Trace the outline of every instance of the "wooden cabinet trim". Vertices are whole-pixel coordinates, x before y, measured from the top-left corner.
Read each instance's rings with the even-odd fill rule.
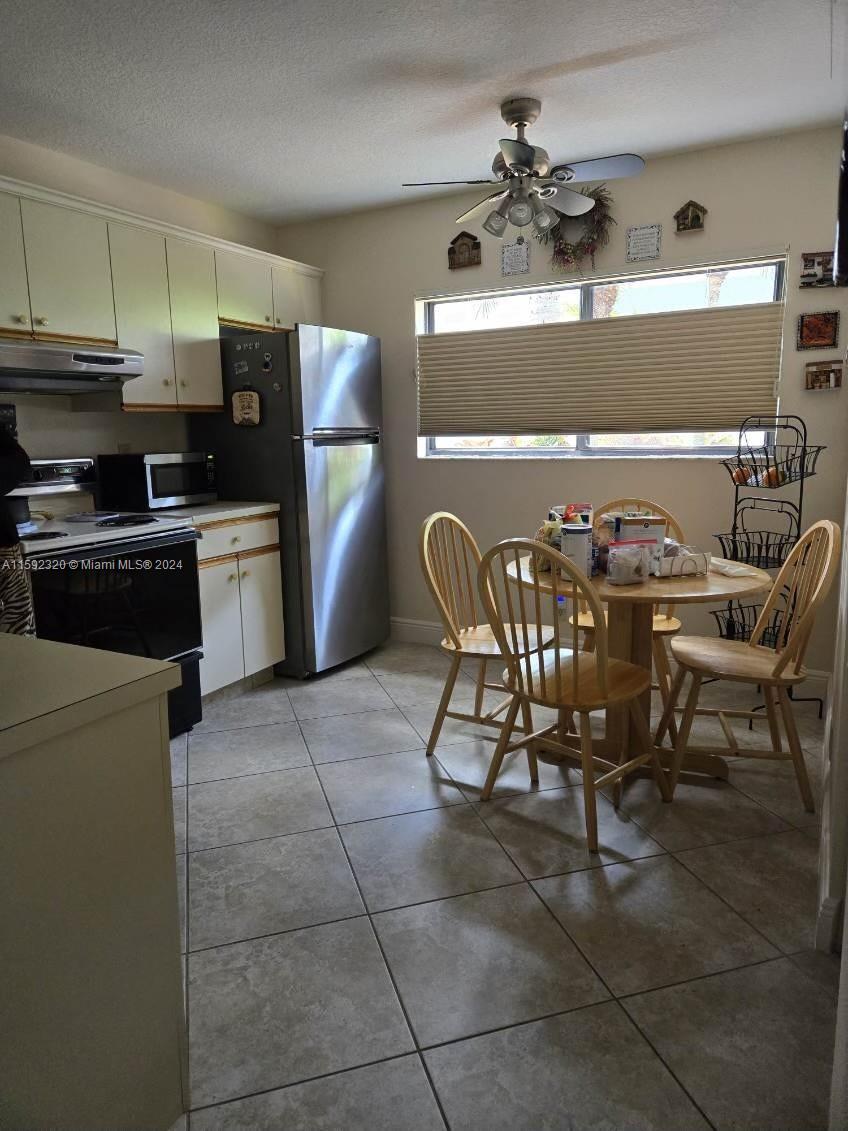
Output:
[[[224,555],[206,559],[202,559],[198,561],[198,568],[202,569],[226,563],[240,562],[240,561],[272,553],[279,553],[280,549],[279,543],[233,554]]]
[[[198,561],[198,569],[204,569],[228,563],[236,563],[239,555],[233,554],[221,556],[207,559],[202,559]]]
[[[275,544],[244,551],[237,554],[238,561],[240,561],[273,553],[279,553],[280,549],[279,544]]]
[[[195,528],[202,531],[215,529],[219,529],[242,524],[268,520],[270,518],[277,517],[278,511],[274,510],[270,510],[232,518],[222,519],[196,523]]]
[[[219,318],[219,325],[224,326],[237,328],[254,330],[258,332],[284,332],[288,328],[274,326],[272,323],[256,323],[231,319]]]

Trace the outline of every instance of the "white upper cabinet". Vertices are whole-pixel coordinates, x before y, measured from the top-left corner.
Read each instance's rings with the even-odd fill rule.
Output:
[[[109,233],[118,343],[121,348],[138,350],[144,354],[144,374],[124,383],[122,394],[124,404],[175,406],[177,402],[165,238],[153,232],[117,224],[109,224]]]
[[[0,193],[0,331],[31,333],[31,320],[20,203],[20,198],[6,193]]]
[[[69,339],[79,338],[113,342],[117,339],[106,221],[94,215],[23,198],[21,202],[23,229],[33,326],[38,337]]]
[[[258,259],[228,251],[215,251],[218,297],[218,317],[222,320],[254,326],[273,328],[273,302],[270,264]]]
[[[321,286],[321,277],[311,275],[291,267],[280,265],[272,265],[272,278],[274,309],[274,324],[276,329],[292,329],[299,323],[320,325],[322,321]]]
[[[223,405],[214,253],[212,248],[199,243],[167,238],[166,242],[177,395],[178,404],[185,409],[219,407]]]

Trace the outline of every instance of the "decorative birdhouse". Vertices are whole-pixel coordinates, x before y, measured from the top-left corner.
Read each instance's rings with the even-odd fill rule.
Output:
[[[705,223],[704,219],[708,210],[703,206],[693,200],[688,200],[674,215],[677,233],[696,231],[704,230]]]
[[[448,264],[450,270],[481,265],[481,242],[474,235],[466,231],[462,231],[451,241],[448,251]]]

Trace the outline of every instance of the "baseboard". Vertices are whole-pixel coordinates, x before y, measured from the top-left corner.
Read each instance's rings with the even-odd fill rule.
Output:
[[[438,646],[444,636],[444,630],[441,624],[437,622],[398,617],[391,617],[391,639],[398,642],[424,644]]]
[[[844,900],[834,897],[826,897],[820,904],[817,916],[815,935],[815,948],[820,951],[831,953],[839,950],[842,944],[843,914]]]

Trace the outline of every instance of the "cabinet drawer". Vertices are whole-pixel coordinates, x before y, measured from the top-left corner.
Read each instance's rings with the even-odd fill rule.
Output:
[[[271,514],[234,522],[197,525],[203,536],[198,543],[198,559],[203,560],[277,544],[279,540],[279,527],[277,515]]]

